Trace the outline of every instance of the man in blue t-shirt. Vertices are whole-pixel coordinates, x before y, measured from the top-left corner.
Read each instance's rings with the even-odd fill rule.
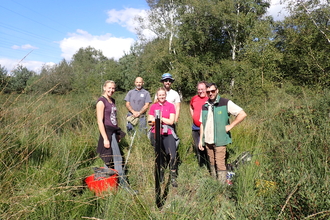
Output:
[[[147,90],[143,89],[144,82],[142,78],[138,76],[135,80],[135,89],[129,91],[125,97],[124,99],[126,102],[126,106],[129,112],[128,111],[127,118],[127,131],[128,131],[134,130],[134,125],[135,125],[139,124],[139,127],[140,131],[146,132],[147,128],[146,119],[145,114],[151,102],[151,99],[150,94]]]

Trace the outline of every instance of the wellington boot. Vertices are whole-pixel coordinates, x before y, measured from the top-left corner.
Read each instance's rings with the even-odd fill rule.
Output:
[[[226,184],[227,182],[227,171],[217,171],[217,180],[222,184]]]
[[[210,169],[210,173],[212,177],[217,178],[217,176],[216,171],[214,166],[211,166]]]
[[[160,170],[159,179],[160,183],[164,183],[164,172],[165,174],[164,168],[161,168]]]
[[[172,171],[172,169],[170,173],[171,173],[171,183],[173,187],[178,187],[178,184],[176,178],[177,180],[177,175],[176,171]]]

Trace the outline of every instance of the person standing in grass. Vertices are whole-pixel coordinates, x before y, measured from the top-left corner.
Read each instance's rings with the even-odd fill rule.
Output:
[[[215,83],[206,83],[206,92],[208,99],[206,103],[202,107],[200,119],[201,124],[200,127],[200,136],[199,149],[204,150],[205,145],[210,162],[211,175],[217,178],[221,183],[225,184],[227,180],[226,178],[227,174],[226,165],[226,146],[232,142],[230,131],[238,124],[244,120],[247,115],[242,108],[237,105],[230,100],[220,97],[217,87]],[[229,115],[234,115],[235,119],[230,123],[229,119]]]
[[[173,187],[178,187],[177,180],[177,157],[176,159],[177,153],[177,141],[176,143],[177,138],[174,129],[172,127],[175,121],[176,110],[174,105],[166,100],[166,92],[165,88],[159,88],[156,93],[157,99],[154,104],[151,105],[149,112],[148,121],[149,125],[153,126],[150,133],[155,134],[155,129],[154,125],[155,119],[155,110],[160,110],[161,116],[161,139],[164,155],[159,155],[163,158],[164,164],[161,165],[162,167],[160,174],[161,183],[164,179],[164,170],[167,165],[167,154],[170,158],[169,165],[170,167],[171,183]],[[151,135],[151,142],[154,147],[156,146],[154,135]]]
[[[124,188],[128,189],[128,184],[126,180],[122,166],[122,158],[118,143],[125,135],[118,126],[117,117],[117,111],[115,103],[115,99],[112,98],[116,88],[115,81],[107,80],[103,86],[103,93],[101,97],[97,100],[96,109],[98,127],[100,134],[98,143],[97,152],[107,168],[114,168],[118,173],[120,186]]]
[[[166,92],[166,100],[171,103],[175,105],[176,113],[174,124],[174,129],[175,127],[175,125],[178,121],[179,116],[180,112],[180,106],[181,102],[180,97],[177,91],[176,91],[171,88],[172,84],[175,80],[170,73],[164,73],[160,81],[161,82],[163,83],[163,86]],[[156,93],[155,100],[157,99],[157,95]]]
[[[127,115],[127,131],[131,131],[134,130],[134,123],[139,124],[139,130],[145,133],[146,133],[147,127],[145,114],[151,102],[151,98],[149,92],[143,88],[144,83],[143,78],[139,77],[138,76],[135,80],[135,89],[129,91],[127,94],[124,99],[126,102],[126,107],[129,111]],[[133,121],[135,120],[133,119],[139,119],[137,120]]]
[[[198,82],[197,87],[197,95],[196,95],[191,98],[190,105],[190,113],[193,121],[192,126],[192,135],[194,143],[194,147],[195,155],[196,155],[199,166],[201,167],[204,165],[208,166],[208,160],[207,156],[206,151],[201,151],[198,146],[199,145],[200,133],[200,126],[201,122],[199,121],[201,112],[202,106],[208,99],[207,95],[206,94],[206,82],[202,81],[203,82]]]

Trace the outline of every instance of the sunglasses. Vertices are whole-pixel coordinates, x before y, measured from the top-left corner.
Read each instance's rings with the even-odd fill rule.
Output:
[[[168,79],[164,79],[166,80],[163,80],[163,82],[171,82],[172,84],[173,80]]]
[[[215,90],[209,90],[211,91],[206,91],[207,94],[214,93],[217,91]]]

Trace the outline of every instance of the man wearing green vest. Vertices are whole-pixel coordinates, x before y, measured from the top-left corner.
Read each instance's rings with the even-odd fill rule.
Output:
[[[206,102],[202,107],[200,119],[201,124],[200,127],[200,136],[199,149],[204,150],[205,145],[210,162],[210,167],[211,175],[216,178],[222,183],[224,184],[227,182],[226,157],[226,146],[232,142],[231,137],[230,130],[242,121],[247,115],[242,108],[237,105],[230,100],[222,98],[218,94],[218,89],[215,83],[206,83],[206,91],[208,98]],[[234,115],[235,119],[230,123],[229,119],[230,115]]]

